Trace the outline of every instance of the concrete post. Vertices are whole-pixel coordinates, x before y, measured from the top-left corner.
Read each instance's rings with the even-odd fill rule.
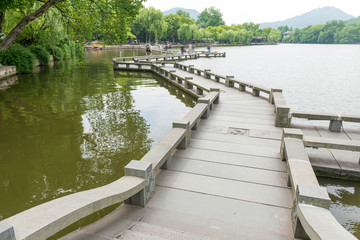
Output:
[[[176,80],[176,76],[172,74],[170,74],[170,79],[172,80]]]
[[[215,80],[216,82],[220,82],[220,78],[216,76],[215,75]]]
[[[165,72],[165,76],[168,77],[169,77],[169,72]]]
[[[271,88],[271,91],[269,95],[269,102],[272,104],[274,104],[274,100],[273,93],[276,92],[282,92],[282,89],[275,89]]]
[[[291,120],[290,109],[291,108],[286,105],[279,105],[281,106],[277,106],[276,112],[275,125],[277,127],[281,127],[286,128],[290,127]]]
[[[154,194],[155,192],[155,181],[152,167],[152,163],[143,161],[132,160],[129,164],[124,167],[124,170],[125,176],[133,176],[146,179],[145,180],[145,188],[138,193],[126,200],[125,203],[137,206],[144,207],[145,207],[148,202]]]
[[[190,73],[194,73],[194,68],[193,70],[194,65],[189,65],[189,69],[188,67]]]
[[[116,61],[113,61],[113,69],[117,69],[118,65]]]
[[[193,85],[187,82],[186,83],[186,88],[189,89],[193,89]]]
[[[246,85],[240,83],[239,86],[239,90],[243,92],[247,91],[246,90]]]
[[[197,70],[197,73],[200,77],[201,75],[201,71]]]
[[[178,83],[181,84],[182,84],[183,80],[180,78],[178,78]]]
[[[203,90],[198,87],[197,88],[197,94],[199,95],[203,95]]]
[[[220,88],[210,88],[210,92],[219,92],[219,94],[217,98],[215,99],[213,103],[215,104],[219,104],[220,96]]]
[[[257,89],[253,88],[252,95],[255,96],[260,96],[260,91]]]
[[[303,134],[301,130],[302,129],[288,128],[283,128],[282,135],[280,151],[280,156],[281,156],[283,161],[287,160],[286,159],[284,145],[284,139],[287,138],[294,138],[302,140],[303,138]]]
[[[342,123],[341,117],[339,116],[337,120],[330,120],[329,129],[332,132],[339,132],[341,131]]]
[[[206,79],[211,79],[211,75],[207,73],[212,71],[210,70],[212,69],[205,69],[204,71],[205,73],[204,74]]]
[[[230,87],[234,87],[234,82],[230,80],[235,77],[233,76],[226,76],[225,82],[225,86]]]
[[[294,234],[294,238],[305,239],[309,239],[309,237],[306,233],[296,213],[296,209],[299,204],[303,204],[310,205],[327,209],[329,209],[331,200],[328,195],[326,188],[317,186],[313,186],[297,185],[296,190],[295,198],[292,210],[291,217],[293,222]]]
[[[5,223],[0,223],[0,240],[16,240],[14,230],[12,226]]]
[[[177,147],[177,149],[186,149],[186,148],[190,143],[190,121],[186,120],[180,120],[173,122],[172,126],[174,127],[172,128],[181,128],[186,129],[186,134],[184,138]]]
[[[207,98],[199,98],[197,102],[200,103],[204,103],[208,105],[206,110],[201,117],[201,119],[207,119],[209,115],[210,105],[209,107],[210,103],[210,100]]]
[[[126,69],[129,69],[130,68],[130,64],[128,63],[124,64],[126,65]]]

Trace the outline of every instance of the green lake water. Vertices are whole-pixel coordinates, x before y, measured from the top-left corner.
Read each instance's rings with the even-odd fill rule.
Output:
[[[34,73],[19,76],[18,83],[5,90],[0,91],[0,220],[39,204],[68,194],[97,187],[111,182],[122,176],[124,166],[133,159],[139,159],[160,139],[164,136],[171,127],[172,121],[182,118],[195,104],[194,100],[172,86],[148,73],[132,73],[114,72],[112,68],[112,57],[146,54],[141,51],[113,51],[88,52],[86,64],[80,65],[72,61],[57,62],[53,67],[45,67]]]

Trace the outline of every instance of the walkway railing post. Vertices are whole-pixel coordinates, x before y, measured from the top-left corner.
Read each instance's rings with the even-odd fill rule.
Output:
[[[197,102],[200,103],[202,103],[207,104],[207,108],[206,110],[201,117],[201,119],[207,119],[209,114],[210,106],[210,100],[207,98],[199,98]]]
[[[225,82],[225,86],[230,87],[234,87],[234,82],[230,80],[235,77],[233,76],[226,76]]]
[[[274,104],[274,95],[273,97],[274,94],[272,93],[277,92],[281,92],[282,94],[282,89],[274,89],[272,87],[269,95],[269,102],[272,104]]]
[[[3,240],[16,240],[14,231],[13,227],[9,225],[4,223],[0,223],[0,239]]]
[[[286,128],[290,127],[291,121],[290,107],[286,105],[279,105],[281,106],[277,106],[276,110],[275,125],[277,127],[281,127]]]
[[[210,70],[212,69],[206,69],[205,68],[204,73],[206,79],[211,79],[211,75],[207,73],[212,71]]]
[[[294,138],[302,140],[303,138],[303,133],[300,129],[290,128],[283,128],[282,135],[281,145],[280,150],[280,155],[283,161],[287,160],[286,159],[285,152],[285,148],[284,139],[287,138]]]
[[[296,185],[296,193],[291,215],[293,223],[294,233],[295,238],[305,239],[309,239],[309,237],[306,233],[296,213],[296,209],[299,204],[303,204],[310,205],[327,209],[329,209],[331,200],[330,200],[329,196],[325,187],[310,186],[304,185]]]
[[[184,138],[177,147],[179,149],[186,149],[187,147],[190,143],[190,121],[186,120],[178,120],[174,122],[173,122],[172,126],[174,127],[172,128],[182,128],[186,130],[186,134]]]
[[[145,207],[147,203],[155,193],[155,181],[153,172],[152,163],[143,161],[132,160],[131,162],[124,167],[124,170],[125,176],[132,176],[139,177],[145,179],[145,188],[125,201],[125,203],[137,206],[144,207]]]

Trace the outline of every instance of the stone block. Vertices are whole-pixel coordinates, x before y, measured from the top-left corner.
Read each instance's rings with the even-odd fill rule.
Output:
[[[14,231],[13,227],[5,223],[1,222],[0,223],[0,240],[16,240]]]
[[[193,89],[193,85],[190,83],[186,82],[186,88],[189,89]]]
[[[243,92],[247,91],[246,90],[246,85],[240,83],[239,86],[239,90]]]
[[[286,128],[290,127],[291,120],[290,107],[289,107],[286,105],[280,105],[282,106],[277,106],[276,112],[275,125],[277,127],[281,127]]]
[[[272,93],[277,92],[281,92],[282,94],[282,89],[274,89],[272,88],[269,95],[269,102],[272,104],[274,104],[274,94]]]
[[[329,129],[332,132],[340,132],[341,130],[342,124],[342,120],[330,120]]]
[[[202,114],[201,119],[207,119],[209,114],[210,108],[210,100],[207,98],[199,98],[197,102],[200,103],[204,103],[208,105],[206,111]]]
[[[305,231],[297,215],[297,208],[299,204],[305,204],[323,208],[325,209],[329,209],[330,203],[331,201],[328,195],[326,188],[317,186],[311,186],[297,185],[296,193],[292,210],[291,217],[293,222],[294,234],[294,238],[306,239],[310,239],[308,235]]]
[[[184,138],[177,147],[179,149],[186,149],[186,148],[190,143],[190,121],[188,120],[178,120],[174,122],[173,121],[172,127],[175,128],[181,128],[186,129],[186,134]]]
[[[152,163],[143,161],[132,160],[129,164],[124,167],[124,170],[125,176],[134,176],[142,178],[146,179],[145,180],[145,189],[142,190],[138,193],[131,197],[128,200],[124,201],[128,204],[134,205],[142,207],[145,207],[148,202],[154,194],[155,192],[155,180],[152,167]]]
[[[285,154],[284,151],[284,139],[287,138],[294,138],[302,140],[303,138],[303,134],[301,130],[302,129],[288,128],[283,128],[282,135],[280,151],[280,156],[283,156],[283,161],[284,159]]]
[[[226,76],[225,82],[225,86],[230,87],[234,87],[234,82],[230,80],[235,77],[233,76]]]
[[[260,91],[259,90],[254,88],[252,91],[252,95],[255,96],[260,96]]]
[[[197,87],[197,94],[199,95],[203,95],[203,90],[202,89]]]

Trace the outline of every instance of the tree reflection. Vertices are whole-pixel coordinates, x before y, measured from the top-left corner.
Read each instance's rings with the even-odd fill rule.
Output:
[[[123,173],[123,168],[131,159],[139,159],[150,149],[152,140],[148,138],[149,126],[146,122],[134,108],[134,100],[131,94],[132,83],[137,81],[125,81],[119,91],[119,85],[114,79],[111,64],[101,64],[105,60],[100,58],[92,61],[85,67],[76,67],[70,62],[57,63],[54,68],[44,68],[40,74],[31,74],[19,76],[19,84],[0,93],[0,220],[28,208],[72,192],[93,188],[110,182],[120,177]],[[112,55],[107,59],[110,63]]]

